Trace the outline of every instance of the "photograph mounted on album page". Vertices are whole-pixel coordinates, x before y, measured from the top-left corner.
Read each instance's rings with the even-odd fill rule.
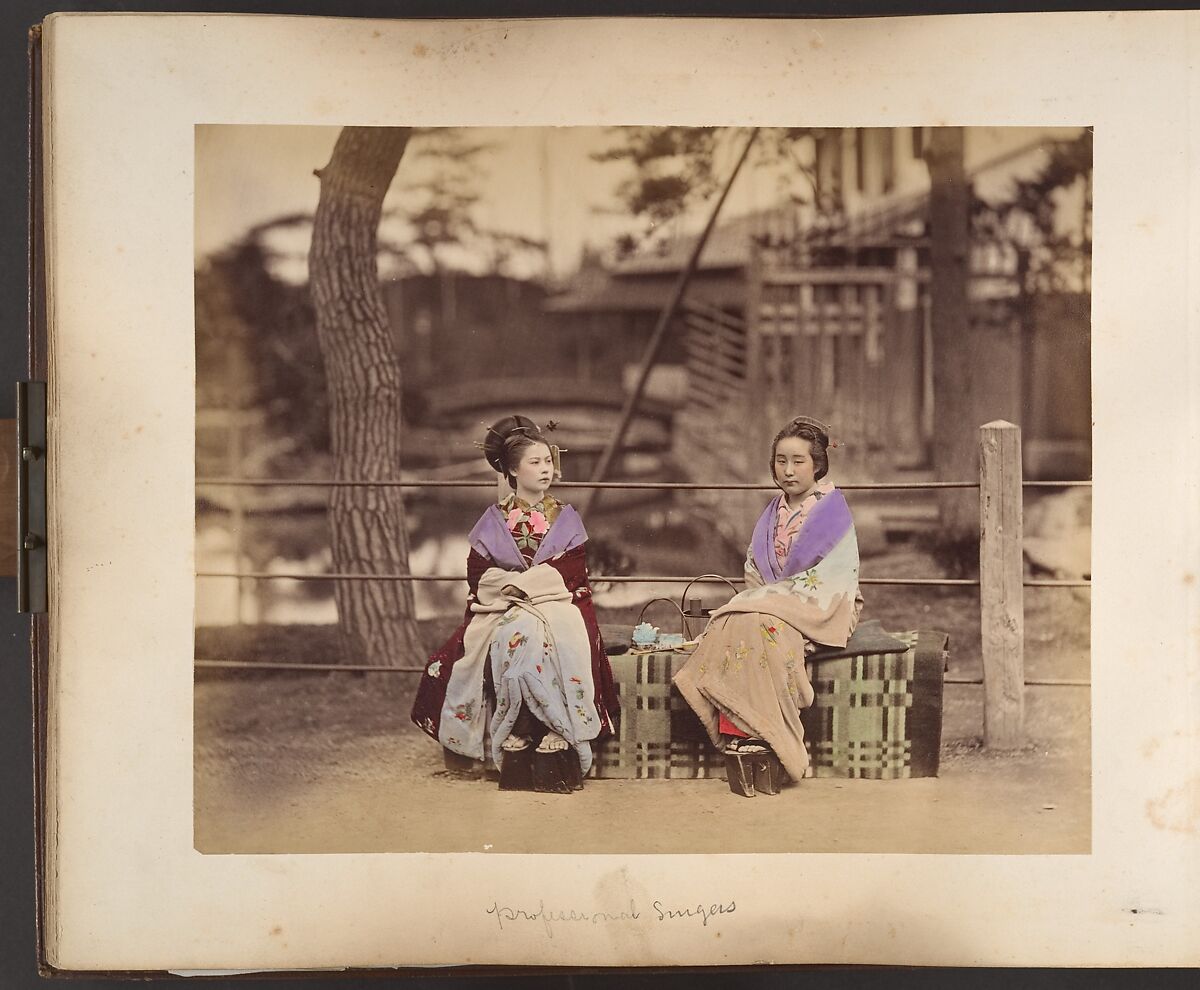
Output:
[[[1196,759],[1196,485],[1196,287],[1196,13],[1002,15],[846,20],[377,21],[237,15],[53,15],[34,35],[35,264],[46,285],[32,328],[48,383],[50,610],[38,628],[41,956],[46,971],[289,970],[454,965],[912,964],[1195,965],[1200,774]]]

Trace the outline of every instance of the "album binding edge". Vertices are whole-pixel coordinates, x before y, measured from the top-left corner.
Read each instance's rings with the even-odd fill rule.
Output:
[[[44,302],[45,298],[42,133],[42,26],[33,24],[28,33],[27,209],[28,213],[27,251],[27,375],[32,380],[46,381],[47,357]],[[34,799],[35,926],[37,970],[43,976],[56,975],[47,958],[47,790],[46,786],[49,640],[48,614],[36,613],[30,616],[30,646],[32,669],[32,708]]]

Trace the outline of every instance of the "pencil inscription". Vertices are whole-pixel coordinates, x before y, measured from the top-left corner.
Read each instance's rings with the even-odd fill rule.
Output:
[[[543,900],[539,900],[536,908],[511,906],[494,901],[486,910],[486,914],[494,916],[501,932],[511,929],[515,923],[530,922],[540,923],[547,937],[554,938],[556,924],[585,924],[596,925],[640,921],[644,915],[631,898],[627,910],[615,911],[590,911],[573,908],[547,908]],[[652,914],[644,916],[655,923],[696,920],[705,928],[716,916],[734,913],[737,908],[736,901],[681,906],[669,905],[657,899],[651,903]]]
[[[673,920],[687,918],[700,918],[703,926],[707,927],[709,920],[715,916],[721,914],[734,913],[736,909],[736,902],[732,900],[727,904],[699,904],[682,908],[665,906],[661,901],[655,900],[652,905],[659,921]]]

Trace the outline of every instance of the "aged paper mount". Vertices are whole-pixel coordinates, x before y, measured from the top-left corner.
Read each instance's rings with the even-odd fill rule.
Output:
[[[1200,14],[1174,13],[974,16],[814,22],[748,21],[377,22],[258,16],[57,15],[47,25],[47,157],[54,508],[52,795],[48,930],[51,964],[64,969],[283,968],[460,964],[692,965],[773,962],[940,964],[1194,964],[1200,961],[1200,764],[1197,755],[1200,636],[1197,575],[1198,299],[1198,147]],[[1093,712],[1093,853],[1074,857],[838,856],[556,856],[424,855],[204,856],[192,850],[193,136],[196,123],[439,125],[704,124],[819,125],[1082,124],[1095,126]],[[703,916],[661,917],[655,905],[705,908]]]

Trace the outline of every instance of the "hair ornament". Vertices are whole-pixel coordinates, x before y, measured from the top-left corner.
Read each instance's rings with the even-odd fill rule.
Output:
[[[844,441],[836,440],[831,438],[831,430],[828,425],[812,417],[804,416],[797,416],[791,422],[792,425],[807,425],[819,431],[826,439],[827,447],[832,448],[845,447]]]
[[[474,441],[474,447],[483,450],[487,462],[499,473],[504,474],[504,446],[515,435],[523,435],[528,439],[546,443],[551,452],[555,479],[562,480],[560,455],[568,450],[544,440],[543,432],[549,432],[557,428],[559,424],[552,420],[548,420],[544,429],[527,417],[513,414],[490,425],[480,422],[487,432],[483,441]]]
[[[820,431],[828,437],[831,429],[821,421],[811,417],[805,416],[797,416],[791,421],[793,425],[808,425]]]

